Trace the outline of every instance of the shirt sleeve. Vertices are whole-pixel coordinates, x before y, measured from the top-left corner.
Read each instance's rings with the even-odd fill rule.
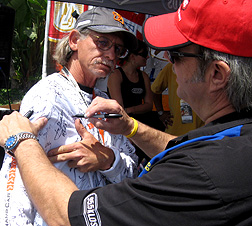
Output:
[[[112,183],[118,183],[122,181],[123,179],[128,178],[136,178],[138,173],[137,166],[138,158],[135,152],[135,148],[133,146],[127,138],[121,135],[111,135],[111,141],[109,146],[113,151],[115,155],[115,160],[111,168],[107,170],[103,171],[99,171]]]

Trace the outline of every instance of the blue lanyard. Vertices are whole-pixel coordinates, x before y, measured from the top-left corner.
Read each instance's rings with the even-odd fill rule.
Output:
[[[151,166],[160,160],[170,151],[188,144],[190,144],[194,142],[201,141],[222,140],[225,137],[236,137],[240,136],[240,132],[243,125],[238,125],[240,126],[233,127],[220,132],[213,135],[203,136],[192,139],[181,143],[170,148],[165,150],[154,157],[148,162],[143,170],[138,177],[140,177],[150,171]]]

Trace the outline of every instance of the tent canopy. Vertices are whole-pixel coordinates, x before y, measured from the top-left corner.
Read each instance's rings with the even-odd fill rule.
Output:
[[[97,6],[100,6],[110,8],[123,10],[154,15],[158,15],[167,13],[174,12],[178,9],[183,0],[58,0],[58,1],[82,4]]]

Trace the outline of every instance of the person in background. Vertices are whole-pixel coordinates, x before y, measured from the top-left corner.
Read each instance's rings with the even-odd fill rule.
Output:
[[[23,139],[13,140],[19,132],[31,132],[34,136],[47,122],[47,118],[42,118],[33,123],[16,112],[4,117],[0,124],[0,145],[5,147],[6,152],[12,152],[16,158],[29,195],[44,218],[51,225],[99,225],[108,226],[112,225],[179,226],[200,226],[225,225],[248,226],[252,225],[252,163],[252,51],[252,27],[252,14],[251,1],[247,0],[226,1],[212,0],[184,0],[177,12],[151,17],[143,25],[144,38],[149,45],[158,49],[167,50],[170,62],[172,62],[177,78],[178,87],[177,92],[178,96],[186,101],[205,123],[206,125],[175,138],[164,132],[156,130],[129,117],[120,104],[113,100],[96,97],[86,111],[86,115],[96,128],[105,129],[111,133],[131,136],[132,141],[141,147],[152,159],[137,179],[126,179],[119,183],[89,190],[79,190],[74,183],[50,163],[43,149],[35,139]],[[121,118],[102,120],[91,117],[100,111],[123,114]],[[54,178],[47,177],[48,173],[56,175],[57,183]],[[90,134],[83,128],[84,135]]]
[[[130,116],[154,128],[162,130],[163,127],[159,120],[156,112],[152,111],[153,105],[153,96],[151,90],[151,85],[149,77],[145,72],[140,70],[140,68],[146,66],[146,62],[148,57],[148,46],[142,41],[138,40],[138,47],[136,50],[129,52],[127,56],[122,59],[120,63],[123,66],[117,68],[113,73],[111,73],[108,79],[108,92],[111,98],[117,100],[118,102],[125,110]],[[144,158],[149,159],[138,147],[137,149],[137,153],[139,157],[139,163]]]
[[[109,76],[108,81],[108,88],[109,94],[111,98],[117,100],[118,102],[125,110],[130,116],[134,117],[138,120],[154,128],[160,128],[155,123],[152,117],[154,115],[152,111],[153,105],[153,96],[151,90],[151,84],[148,76],[145,72],[140,70],[140,68],[146,66],[146,62],[148,58],[148,48],[146,44],[142,41],[138,40],[138,47],[136,50],[129,52],[127,56],[121,60],[121,67],[119,67]]]
[[[154,103],[158,113],[160,119],[166,127],[165,132],[175,136],[179,136],[204,125],[204,123],[195,113],[191,108],[188,103],[178,97],[177,93],[177,89],[178,85],[176,81],[177,76],[173,71],[171,63],[168,63],[162,70],[158,75],[152,84],[151,89],[153,93],[153,97]],[[167,87],[168,89],[169,111],[164,111],[162,99],[162,93]]]
[[[83,114],[94,98],[100,96],[108,98],[106,94],[94,87],[97,79],[106,77],[114,70],[116,62],[127,52],[127,48],[137,48],[137,40],[134,35],[126,30],[123,19],[119,13],[109,9],[97,7],[83,13],[78,18],[74,29],[58,43],[54,57],[63,67],[61,71],[50,75],[40,81],[28,91],[21,103],[20,113],[23,114],[32,109],[31,121],[45,115],[48,119],[48,124],[38,135],[40,144],[56,167],[62,171],[76,184],[79,189],[91,189],[113,183],[117,183],[126,178],[132,178],[137,176],[137,164],[138,160],[135,149],[127,138],[121,135],[114,135],[96,128],[85,118],[81,118],[81,123],[93,136],[80,136],[75,128],[75,115]],[[4,163],[0,172],[0,225],[46,225],[30,201],[23,185],[16,160],[9,155],[5,155]],[[91,151],[88,145],[81,149],[82,143],[92,139],[96,143]],[[74,147],[70,149],[60,145],[72,143],[76,142]],[[53,178],[57,184],[57,178],[52,174],[47,174],[48,178]],[[23,136],[30,137],[30,133]]]

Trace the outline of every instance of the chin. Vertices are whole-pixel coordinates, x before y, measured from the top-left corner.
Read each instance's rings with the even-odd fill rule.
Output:
[[[184,100],[182,93],[179,91],[179,88],[177,88],[177,95],[179,98]]]
[[[105,77],[111,73],[112,71],[113,70],[109,67],[104,67],[106,68],[101,68],[99,71],[101,75],[101,76]]]
[[[97,77],[99,79],[104,79],[108,76],[110,75],[111,71],[107,72],[101,73],[99,73]]]

